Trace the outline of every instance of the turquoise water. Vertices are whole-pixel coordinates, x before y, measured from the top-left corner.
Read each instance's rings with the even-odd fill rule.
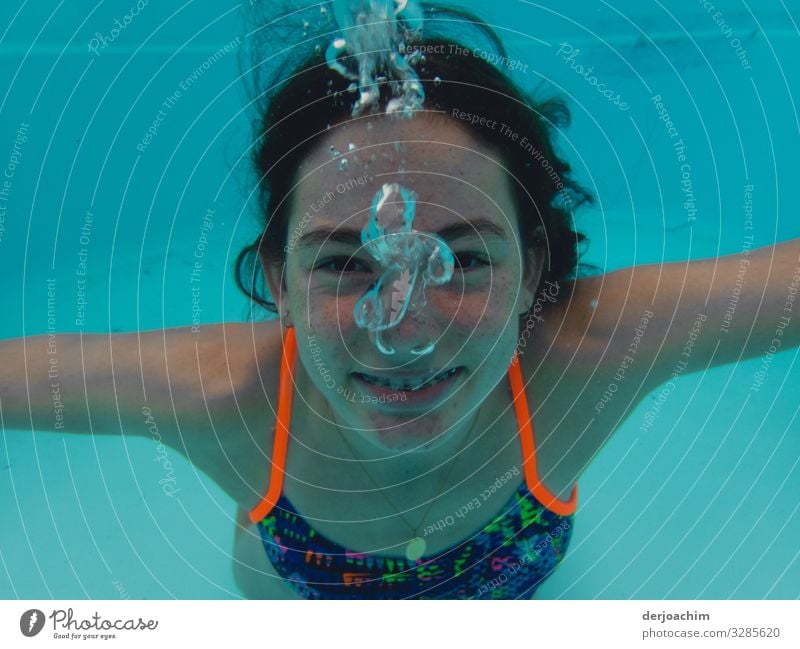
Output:
[[[114,24],[135,2],[86,8],[67,3],[5,2],[0,10],[0,166],[11,171],[0,237],[0,338],[46,333],[48,279],[56,279],[56,329],[61,332],[133,331],[249,318],[249,307],[232,282],[232,259],[257,230],[248,196],[249,168],[240,159],[249,144],[251,118],[235,52],[242,39],[242,9],[237,2],[187,3],[180,8],[149,2],[112,41]],[[696,1],[669,2],[669,10],[655,1],[574,2],[556,12],[531,3],[463,3],[495,26],[517,62],[516,80],[531,87],[544,77],[569,99],[574,118],[561,147],[599,203],[577,214],[577,226],[592,240],[583,259],[610,271],[624,266],[735,253],[742,249],[744,186],[753,185],[755,247],[800,236],[795,176],[800,130],[796,106],[800,79],[797,1],[755,7],[735,0],[717,1],[723,26]],[[580,480],[580,505],[568,557],[536,595],[542,598],[797,598],[800,579],[800,471],[797,349],[775,356],[764,388],[741,409],[759,359],[683,378],[649,432],[638,430],[656,395],[645,398]],[[99,438],[5,430],[1,465],[0,504],[5,517],[0,542],[0,596],[7,598],[238,598],[230,569],[235,505],[213,483],[174,453],[169,453],[180,498],[166,498],[158,482],[165,475],[147,435]],[[651,99],[660,94],[685,146],[695,201],[687,203],[674,147]],[[203,256],[201,311],[193,310],[190,276],[198,249]],[[589,66],[613,94],[609,100],[578,73],[577,65]],[[232,53],[209,62],[214,53],[227,45]]]

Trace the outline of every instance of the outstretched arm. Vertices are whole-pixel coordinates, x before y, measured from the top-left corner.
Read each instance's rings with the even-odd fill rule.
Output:
[[[13,428],[63,433],[121,434],[147,436],[182,454],[222,487],[237,503],[251,502],[258,495],[245,477],[256,475],[268,460],[259,450],[272,409],[269,400],[277,391],[277,365],[281,347],[280,328],[273,323],[206,325],[196,333],[184,328],[125,334],[39,336],[0,341],[0,432]]]
[[[569,310],[576,314],[577,337],[590,347],[592,359],[605,365],[617,365],[624,362],[636,367],[636,373],[651,389],[675,376],[703,370],[720,365],[777,353],[800,345],[800,238],[774,245],[722,257],[671,263],[636,266],[577,281]]]
[[[146,434],[148,412],[156,417],[164,442],[180,449],[180,428],[191,429],[195,435],[210,427],[208,409],[218,417],[235,411],[234,392],[252,378],[258,355],[253,343],[253,330],[249,324],[204,326],[197,334],[183,328],[123,334],[61,334],[36,336],[0,341],[0,422],[5,429],[31,429],[64,433],[127,434]]]

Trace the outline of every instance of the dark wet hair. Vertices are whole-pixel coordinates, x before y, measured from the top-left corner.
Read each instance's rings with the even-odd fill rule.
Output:
[[[580,248],[586,236],[573,230],[572,212],[585,203],[594,203],[594,198],[573,179],[570,166],[555,150],[554,141],[557,128],[570,125],[570,112],[564,101],[557,97],[536,100],[536,91],[528,95],[502,71],[473,53],[472,49],[452,39],[428,38],[412,44],[426,53],[424,62],[415,66],[426,94],[425,109],[452,113],[455,108],[507,124],[519,137],[516,143],[496,129],[473,126],[475,136],[498,152],[512,179],[518,214],[520,238],[525,249],[547,255],[539,289],[548,281],[563,283],[594,267],[579,264]],[[258,122],[253,155],[263,229],[257,239],[239,253],[235,266],[235,278],[239,288],[256,303],[276,314],[276,305],[266,294],[260,263],[283,264],[291,204],[289,197],[299,164],[327,129],[351,118],[352,105],[357,95],[347,89],[351,82],[327,66],[324,46],[300,62],[268,91],[263,90],[263,109]],[[508,58],[493,30],[472,15],[459,11],[459,15],[481,28],[500,56]],[[386,83],[381,84],[381,107],[392,95]],[[532,148],[518,144],[525,136]]]

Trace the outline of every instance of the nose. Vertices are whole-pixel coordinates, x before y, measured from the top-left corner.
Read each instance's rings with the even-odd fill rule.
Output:
[[[381,352],[388,356],[393,356],[396,361],[409,361],[421,356],[426,356],[434,351],[437,340],[444,330],[429,299],[426,306],[421,309],[407,311],[397,324],[392,327],[376,332],[370,332],[370,336]]]

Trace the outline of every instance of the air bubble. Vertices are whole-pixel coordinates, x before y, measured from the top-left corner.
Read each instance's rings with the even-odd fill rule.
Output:
[[[349,162],[347,158],[343,158],[338,162],[338,167],[339,171],[345,171],[349,166]]]
[[[434,86],[440,86],[442,83],[442,79],[438,76],[434,78]]]
[[[413,67],[419,62],[425,60],[424,54],[418,50],[410,51],[406,44],[419,39],[425,19],[425,11],[416,0],[333,0],[330,5],[331,15],[347,38],[346,44],[341,34],[329,45],[326,57],[329,67],[351,81],[357,82],[361,95],[354,103],[352,114],[356,117],[377,106],[381,93],[371,88],[392,79],[400,83],[391,83],[391,90],[395,100],[392,104],[392,111],[410,117],[424,102],[424,90]],[[327,10],[321,6],[320,11],[327,16]],[[355,55],[350,57],[343,57],[347,53]]]
[[[367,330],[370,339],[382,354],[391,355],[396,352],[391,345],[384,345],[381,336],[383,332],[396,326],[408,312],[421,312],[427,305],[425,294],[426,288],[445,284],[452,279],[454,268],[454,256],[447,243],[432,234],[415,231],[413,227],[417,195],[400,184],[385,184],[373,199],[370,220],[360,234],[365,250],[381,265],[381,276],[359,300],[353,309],[356,326]],[[411,350],[414,354],[423,355],[434,351],[434,340]]]

